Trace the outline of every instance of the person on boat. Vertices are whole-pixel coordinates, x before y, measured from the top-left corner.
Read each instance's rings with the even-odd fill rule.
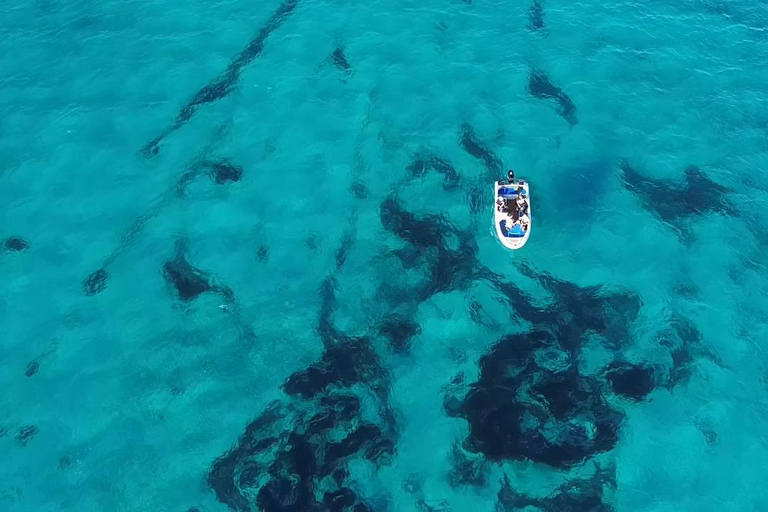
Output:
[[[523,214],[520,219],[520,224],[523,231],[525,233],[528,229],[530,221],[530,217],[526,214]]]
[[[516,202],[512,202],[509,207],[507,212],[508,214],[511,218],[514,223],[518,222],[520,218],[520,212],[519,207],[518,207]]]
[[[521,213],[522,214],[527,214],[528,212],[528,204],[526,200],[522,195],[518,193],[517,204],[518,209]]]

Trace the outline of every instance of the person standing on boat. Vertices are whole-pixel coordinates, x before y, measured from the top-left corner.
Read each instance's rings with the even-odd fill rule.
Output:
[[[502,186],[509,184],[513,184],[515,176],[514,171],[510,170],[509,170],[507,174],[507,183],[504,182],[504,180],[498,180],[497,185]]]
[[[522,231],[525,232],[527,231],[530,223],[530,218],[527,214],[523,214],[520,220]]]
[[[528,211],[528,204],[521,192],[522,188],[522,186],[518,192],[517,205],[519,210],[521,214],[526,215],[527,215]]]

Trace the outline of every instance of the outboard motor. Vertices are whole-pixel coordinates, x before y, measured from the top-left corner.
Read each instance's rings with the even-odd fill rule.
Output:
[[[514,183],[515,175],[513,170],[509,170],[507,175],[509,184],[513,184]]]

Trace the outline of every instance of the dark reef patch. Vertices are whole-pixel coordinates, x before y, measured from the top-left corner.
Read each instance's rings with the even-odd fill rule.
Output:
[[[12,236],[7,238],[6,239],[3,245],[6,251],[13,252],[21,252],[27,250],[30,246],[29,242],[20,237],[16,236]]]
[[[657,340],[659,344],[670,351],[671,365],[664,387],[671,390],[675,387],[688,381],[694,371],[695,359],[694,355],[705,355],[715,360],[714,356],[706,351],[702,344],[702,334],[691,320],[679,314],[672,314],[669,320],[669,328],[658,333]]]
[[[590,332],[600,333],[611,346],[620,347],[630,336],[630,326],[637,318],[642,307],[642,301],[637,294],[622,290],[609,291],[600,286],[582,287],[570,282],[558,279],[546,272],[537,272],[526,264],[520,264],[519,268],[522,274],[535,280],[554,297],[553,303],[543,307],[538,306],[514,284],[504,281],[502,277],[487,270],[484,273],[487,277],[506,298],[514,315],[534,325],[539,326],[556,335],[560,346],[574,356],[582,346],[584,335]]]
[[[368,198],[369,193],[367,188],[364,183],[359,182],[355,182],[350,186],[350,191],[355,198],[363,200]]]
[[[351,64],[349,62],[343,47],[339,46],[332,53],[330,57],[332,63],[340,70],[347,74],[350,74],[352,70]]]
[[[604,400],[596,382],[579,374],[575,367],[557,374],[535,366],[535,352],[558,343],[555,338],[543,331],[534,331],[529,333],[504,337],[480,361],[480,378],[471,388],[463,403],[462,412],[470,427],[468,446],[472,451],[483,453],[489,460],[530,460],[558,468],[568,468],[599,453],[611,450],[618,440],[618,430],[623,418],[623,413],[611,408]],[[527,397],[516,390],[528,389]]]
[[[233,294],[228,288],[219,286],[212,284],[210,276],[206,273],[194,267],[188,260],[186,254],[186,245],[182,240],[176,241],[176,251],[174,256],[163,264],[162,273],[165,279],[176,291],[178,297],[183,301],[188,302],[193,300],[203,293],[212,292],[217,292],[229,300],[233,300]]]
[[[199,176],[200,172],[200,166],[194,166],[189,169],[180,176],[176,183],[176,192],[177,196],[182,197],[185,195],[188,186]]]
[[[633,168],[625,161],[621,161],[621,180],[625,188],[637,197],[644,208],[675,229],[684,242],[687,228],[680,222],[690,217],[711,214],[719,214],[734,217],[738,217],[738,212],[727,199],[732,190],[710,179],[698,167],[690,166],[685,171],[685,182],[683,187],[676,186],[669,182],[645,177]]]
[[[711,447],[717,445],[719,441],[719,437],[717,433],[712,426],[705,422],[697,421],[697,426],[699,430],[702,434],[707,445]]]
[[[690,281],[679,281],[674,284],[672,290],[675,294],[680,296],[686,299],[694,299],[699,298],[700,290],[696,284]]]
[[[485,268],[479,273],[498,289],[510,306],[510,319],[526,321],[534,326],[529,332],[504,337],[480,360],[480,376],[462,400],[455,390],[446,395],[444,406],[448,415],[465,417],[471,430],[465,447],[493,461],[510,460],[531,460],[559,468],[567,468],[613,448],[618,440],[618,430],[623,420],[623,414],[609,405],[601,394],[601,382],[595,378],[581,375],[575,362],[589,334],[600,334],[610,346],[621,347],[631,336],[630,326],[638,317],[642,303],[637,295],[626,291],[608,291],[599,286],[582,287],[520,264],[519,268],[524,275],[537,281],[554,299],[548,304],[536,303],[516,286]],[[566,359],[558,358],[553,365],[547,354],[563,354]]]
[[[404,353],[408,351],[410,347],[410,343],[412,338],[420,333],[421,329],[419,325],[406,318],[395,316],[389,316],[384,322],[380,329],[380,334],[386,337],[392,350],[397,353]]]
[[[325,350],[320,361],[311,365],[304,370],[292,374],[283,385],[284,391],[290,395],[298,395],[304,398],[310,398],[325,390],[332,385],[346,387],[359,382],[369,382],[380,376],[381,369],[378,362],[378,358],[367,339],[351,339],[343,344],[331,346]]]
[[[310,234],[305,238],[304,243],[305,246],[309,251],[316,252],[320,245],[320,241],[316,234]]]
[[[502,486],[498,494],[496,512],[516,512],[532,507],[538,510],[549,512],[614,512],[614,507],[605,502],[606,498],[605,486],[616,489],[615,470],[610,471],[597,467],[595,473],[591,478],[583,479],[575,479],[562,484],[552,495],[542,498],[533,498],[514,491],[506,473],[502,480]]]
[[[635,401],[640,401],[646,398],[656,387],[654,372],[652,368],[628,363],[613,363],[605,372],[605,376],[615,393]]]
[[[460,175],[449,161],[434,156],[430,158],[429,163],[432,169],[433,169],[443,176],[443,188],[448,191],[457,189],[460,181]]]
[[[259,262],[265,262],[268,260],[269,256],[269,247],[265,245],[260,245],[256,252],[256,257]]]
[[[441,216],[430,215],[420,218],[414,214],[403,209],[400,204],[393,198],[388,198],[380,205],[380,218],[383,227],[411,245],[420,252],[443,245],[443,237],[449,226],[445,218]]]
[[[286,390],[300,399],[288,405],[274,404],[260,417],[247,426],[237,445],[229,452],[216,460],[208,476],[208,481],[220,501],[234,510],[251,511],[256,504],[263,511],[303,510],[314,511],[337,510],[370,510],[368,506],[346,483],[348,472],[345,465],[353,458],[363,458],[377,465],[387,462],[394,453],[394,443],[388,430],[361,417],[361,400],[348,389],[355,384],[367,385],[378,380],[381,370],[373,368],[375,356],[365,348],[338,347],[338,350],[327,350],[321,361],[291,376],[286,383]],[[322,481],[322,498],[319,492]],[[380,418],[386,426],[386,418]],[[369,373],[377,375],[371,379]]]
[[[367,460],[377,468],[389,462],[395,453],[395,420],[388,401],[388,375],[382,366],[372,344],[367,338],[350,336],[335,327],[333,321],[336,304],[336,279],[329,275],[320,287],[320,308],[317,331],[324,344],[324,350],[320,360],[288,377],[282,387],[289,399],[274,402],[258,417],[248,425],[235,446],[215,461],[208,476],[208,482],[219,500],[234,511],[353,511],[362,512],[373,510],[349,485],[347,464],[353,459]],[[363,418],[363,403],[368,404]]]
[[[447,416],[452,418],[461,417],[463,404],[462,405],[463,399],[468,390],[463,373],[459,373],[453,377],[449,385],[444,386],[443,410]]]
[[[545,16],[543,8],[541,4],[540,0],[534,0],[529,8],[528,15],[529,19],[528,26],[531,30],[537,31],[541,30],[545,28]]]
[[[57,350],[58,345],[58,341],[53,341],[45,350],[28,363],[25,368],[24,373],[26,377],[32,377],[37,374],[40,368],[41,364]]]
[[[477,244],[472,234],[458,229],[450,224],[445,217],[437,215],[427,215],[420,217],[404,209],[396,199],[388,198],[380,205],[380,219],[383,227],[411,246],[408,250],[399,253],[404,265],[419,265],[424,269],[425,279],[417,293],[416,298],[422,301],[438,293],[467,288],[475,277],[477,261]]]
[[[207,174],[213,182],[219,185],[240,181],[244,174],[244,170],[242,166],[233,163],[226,159],[220,159],[216,160],[207,160],[197,161],[188,167],[186,171],[180,176],[175,185],[176,193],[177,197],[183,197],[189,185],[198,177],[203,174]]]
[[[351,250],[356,238],[355,229],[351,228],[344,232],[341,243],[335,254],[336,266],[337,271],[342,269],[347,260],[349,253]]]
[[[500,326],[484,309],[481,303],[473,299],[468,308],[470,319],[477,324],[482,325],[490,329],[498,329]]]
[[[286,413],[274,402],[258,417],[247,425],[236,446],[224,455],[216,459],[207,479],[208,484],[213,490],[220,502],[237,511],[251,511],[249,499],[241,490],[241,482],[246,488],[257,484],[260,474],[266,470],[265,465],[257,460],[249,460],[271,449],[277,441],[272,436],[275,425]]]
[[[215,162],[210,163],[210,169],[209,174],[214,182],[218,184],[224,184],[230,182],[237,182],[241,180],[244,172],[242,167],[225,160]]]
[[[478,139],[471,125],[467,123],[463,123],[461,127],[461,136],[458,144],[469,154],[482,162],[486,169],[483,178],[484,181],[494,181],[500,178],[503,171],[503,164],[497,155]]]
[[[109,275],[104,268],[100,268],[89,275],[83,282],[83,288],[86,295],[91,296],[102,292],[106,287]]]
[[[182,251],[178,251],[174,257],[163,265],[163,275],[168,283],[174,287],[180,299],[184,301],[191,301],[201,294],[212,290],[213,288],[209,281],[209,276],[191,265]]]
[[[459,444],[454,444],[452,448],[451,457],[451,466],[449,470],[448,477],[449,484],[455,488],[461,486],[467,485],[483,487],[487,484],[489,469],[488,461],[480,455],[476,454],[470,454],[463,450]]]
[[[335,294],[337,286],[336,280],[332,277],[327,277],[321,285],[320,290],[321,303],[318,318],[317,332],[325,347],[330,347],[339,342],[343,343],[351,340],[348,337],[336,329],[333,323],[332,319],[336,304]]]
[[[483,212],[487,207],[488,200],[486,191],[479,187],[473,187],[466,193],[466,201],[469,207],[470,213],[474,215],[477,215]]]
[[[443,189],[447,191],[455,190],[459,187],[460,179],[460,175],[450,162],[439,157],[427,155],[416,155],[412,163],[408,166],[408,170],[413,178],[423,178],[429,170],[434,170],[443,176]]]
[[[20,428],[16,436],[16,441],[19,446],[24,447],[36,436],[38,432],[38,428],[34,425],[28,425]]]
[[[207,172],[213,181],[219,184],[223,184],[241,180],[243,173],[243,168],[226,160],[207,160],[199,156],[186,168],[184,172],[176,181],[172,189],[159,196],[153,207],[136,219],[123,233],[120,243],[104,261],[99,269],[91,273],[83,282],[83,290],[86,295],[95,295],[102,292],[106,288],[109,277],[108,269],[110,265],[116,261],[127,247],[137,238],[149,221],[156,217],[168,203],[175,193],[176,199],[184,197],[188,186],[197,178]]]
[[[24,372],[26,377],[30,377],[34,376],[38,372],[40,364],[37,360],[33,360],[27,365]]]
[[[254,39],[236,56],[223,73],[199,90],[193,97],[180,111],[173,124],[166,128],[162,133],[146,144],[142,150],[143,156],[150,157],[159,154],[160,145],[165,138],[186,124],[201,106],[220,100],[232,92],[236,86],[243,68],[249,64],[260,55],[270,34],[279,28],[296,8],[299,2],[298,0],[284,0],[274,13],[270,17]]]
[[[183,198],[189,185],[196,179],[207,172],[213,181],[219,184],[239,181],[243,174],[243,168],[224,159],[218,160],[207,160],[203,157],[207,149],[189,165],[185,169],[175,182],[173,188],[158,196],[154,202],[154,206],[136,219],[123,233],[120,243],[102,263],[101,267],[89,275],[83,282],[83,290],[86,295],[95,295],[102,292],[106,288],[109,277],[108,267],[120,257],[125,249],[137,238],[149,221],[156,217],[169,202],[169,200]]]
[[[534,69],[529,73],[528,89],[529,93],[534,97],[538,99],[551,100],[555,101],[557,108],[557,113],[572,126],[576,125],[578,122],[575,105],[569,96],[559,87],[553,84],[549,76],[543,71]]]

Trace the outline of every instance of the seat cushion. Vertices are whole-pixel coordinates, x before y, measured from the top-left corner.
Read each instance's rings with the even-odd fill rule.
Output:
[[[518,195],[517,191],[517,187],[500,187],[498,190],[498,196],[506,198],[514,198],[516,199]],[[522,194],[523,198],[527,196],[525,189],[523,189]]]
[[[503,234],[507,237],[517,238],[524,237],[526,233],[522,228],[520,224],[513,225],[511,229],[507,229],[507,219],[502,219],[499,224],[501,229],[502,234]]]

